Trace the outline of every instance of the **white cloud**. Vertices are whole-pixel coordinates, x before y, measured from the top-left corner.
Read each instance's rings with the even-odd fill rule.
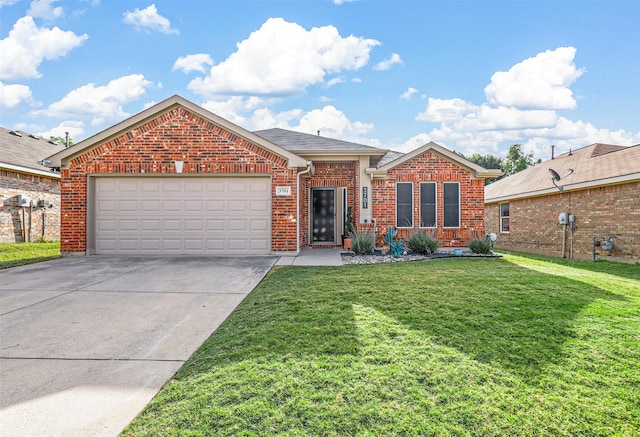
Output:
[[[300,119],[298,125],[293,127],[294,130],[307,133],[316,133],[319,129],[322,136],[337,138],[347,140],[354,141],[373,129],[373,124],[360,122],[354,122],[348,119],[344,113],[331,105],[327,105],[321,109],[316,109],[306,113]]]
[[[183,56],[179,57],[175,62],[173,66],[173,71],[178,70],[182,70],[185,74],[194,71],[206,73],[206,66],[211,66],[215,63],[209,54],[199,53],[200,54],[195,54]]]
[[[410,100],[414,94],[418,93],[418,91],[416,88],[410,87],[404,92],[404,93],[400,95],[400,99],[401,98],[405,100]]]
[[[466,154],[479,153],[506,154],[506,146],[516,143],[522,144],[525,151],[532,151],[535,158],[550,158],[550,145],[555,143],[557,153],[599,142],[626,145],[640,143],[640,131],[632,133],[623,130],[611,131],[580,121],[573,121],[558,115],[557,109],[569,109],[576,106],[569,87],[583,72],[574,66],[575,48],[567,47],[544,52],[515,65],[507,72],[499,72],[493,75],[491,82],[485,89],[488,102],[477,105],[459,98],[447,99],[429,98],[426,109],[417,115],[415,119],[438,124],[431,131],[414,136],[396,148],[400,151],[409,151],[422,144],[428,139]]]
[[[416,120],[434,122],[438,122],[455,121],[478,109],[478,107],[459,98],[449,99],[442,99],[428,98],[427,109],[416,116]]]
[[[334,26],[315,27],[308,31],[298,24],[288,22],[280,18],[270,18],[256,31],[252,32],[247,39],[237,44],[237,51],[229,56],[226,60],[212,67],[208,76],[197,78],[191,81],[188,87],[191,91],[203,96],[243,94],[241,95],[291,95],[303,93],[307,86],[323,82],[326,73],[337,73],[347,70],[357,70],[368,63],[370,50],[379,44],[377,40],[360,38],[353,36],[341,37]]]
[[[336,5],[340,5],[354,1],[355,0],[333,0],[333,3]]]
[[[155,4],[152,4],[146,8],[141,10],[136,8],[132,11],[128,11],[123,14],[123,21],[127,24],[131,24],[137,31],[156,31],[167,34],[179,34],[178,30],[171,27],[170,21],[166,18],[158,14]]]
[[[37,111],[36,115],[40,114],[51,117],[63,118],[72,116],[79,117],[91,117],[93,126],[110,119],[124,118],[130,115],[122,109],[124,105],[140,98],[153,83],[146,80],[143,75],[135,74],[115,79],[103,86],[96,86],[92,83],[82,86],[71,91],[62,99],[53,103],[45,110]]]
[[[0,8],[1,8],[5,6],[9,6],[16,3],[21,0],[0,0]]]
[[[63,15],[63,11],[62,7],[55,7],[52,5],[59,0],[34,0],[30,5],[27,15],[34,17],[41,18],[45,20],[52,20],[60,17]]]
[[[574,61],[576,51],[575,47],[561,47],[554,50],[548,50],[515,65],[506,72],[497,72],[491,77],[491,82],[485,89],[485,93],[488,100],[492,104],[522,108],[571,109],[576,108],[576,102],[569,87],[575,80],[583,74],[584,70],[576,68]]]
[[[65,56],[73,49],[79,46],[89,37],[85,34],[77,35],[70,31],[63,31],[57,27],[49,28],[38,28],[30,15],[18,20],[6,38],[0,41],[0,50],[3,60],[0,64],[0,79],[37,78],[41,76],[37,69],[44,59],[51,60]]]
[[[397,53],[393,53],[391,57],[391,58],[388,59],[381,62],[377,64],[373,67],[374,70],[381,71],[389,70],[395,64],[401,64],[402,62],[401,58],[400,57]]]
[[[329,87],[346,82],[344,77],[336,77],[326,82],[326,86]]]
[[[83,121],[64,121],[57,126],[45,131],[38,132],[36,135],[38,135],[44,138],[50,138],[51,136],[55,136],[65,138],[67,131],[69,134],[70,139],[76,143],[80,141],[85,133],[85,127]]]
[[[0,107],[10,109],[22,104],[31,105],[35,105],[32,93],[28,86],[19,84],[5,84],[0,81]]]

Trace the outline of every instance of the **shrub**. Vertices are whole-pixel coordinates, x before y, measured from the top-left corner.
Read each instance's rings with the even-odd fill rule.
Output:
[[[410,250],[415,253],[424,255],[429,256],[437,250],[438,246],[434,233],[429,234],[424,230],[418,230],[413,232],[407,243]]]
[[[369,254],[369,253],[373,252],[375,244],[374,238],[367,230],[361,231],[354,229],[349,235],[352,241],[351,250],[357,255]]]
[[[474,253],[479,254],[488,254],[491,252],[492,244],[489,239],[474,239],[468,244],[468,248]]]

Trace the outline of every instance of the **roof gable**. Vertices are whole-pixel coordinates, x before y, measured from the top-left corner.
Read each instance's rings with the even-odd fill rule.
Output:
[[[50,168],[42,165],[42,161],[49,156],[60,151],[65,150],[65,147],[41,137],[36,136],[25,132],[18,131],[14,131],[4,128],[0,128],[0,166],[25,173],[31,173],[58,178],[60,176],[56,173],[52,173]]]
[[[374,172],[374,174],[379,173],[385,174],[390,170],[411,160],[427,152],[432,152],[453,164],[469,170],[473,178],[481,179],[494,178],[502,175],[501,170],[491,169],[486,169],[447,149],[433,142],[430,142],[406,154],[399,156],[391,156],[392,160],[383,159],[380,166]]]
[[[562,178],[557,183],[565,191],[622,182],[630,180],[640,180],[640,144],[628,147],[611,145],[593,144],[583,148],[562,154],[553,159],[548,160],[489,185],[485,189],[485,202],[493,202],[549,194],[560,193],[553,184],[549,169],[553,169]]]
[[[50,162],[49,167],[65,167],[71,159],[84,154],[97,147],[141,125],[159,117],[168,112],[180,107],[209,121],[287,160],[290,168],[306,167],[307,163],[305,159],[241,127],[236,125],[197,105],[177,95],[175,95],[115,125],[93,136],[82,141],[71,147],[49,157]]]

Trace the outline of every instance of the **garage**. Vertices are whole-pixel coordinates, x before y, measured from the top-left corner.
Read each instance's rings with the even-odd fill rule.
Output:
[[[269,177],[225,177],[139,176],[128,177],[94,177],[93,229],[88,230],[94,235],[93,253],[98,254],[135,254],[254,255],[265,255],[271,253],[271,182]]]

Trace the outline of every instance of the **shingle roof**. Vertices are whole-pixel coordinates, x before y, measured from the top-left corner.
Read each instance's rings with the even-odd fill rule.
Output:
[[[382,155],[386,153],[386,150],[374,147],[346,141],[339,140],[318,135],[313,135],[277,128],[255,131],[255,134],[281,147],[294,153],[327,152],[327,151],[340,152],[369,152],[376,155]]]
[[[51,173],[51,169],[40,164],[41,161],[51,155],[65,149],[65,147],[43,138],[20,131],[14,131],[0,127],[0,165],[10,166],[15,170],[19,170],[27,172],[31,171]]]
[[[596,143],[574,151],[565,153],[547,161],[541,163],[489,185],[485,189],[485,202],[492,202],[527,197],[545,194],[558,193],[559,191],[553,184],[549,169],[556,171],[561,178],[557,183],[565,192],[570,190],[603,185],[629,180],[640,180],[640,144],[628,147]]]
[[[383,166],[405,155],[405,153],[389,150],[384,156],[378,163],[377,166],[378,168]]]

